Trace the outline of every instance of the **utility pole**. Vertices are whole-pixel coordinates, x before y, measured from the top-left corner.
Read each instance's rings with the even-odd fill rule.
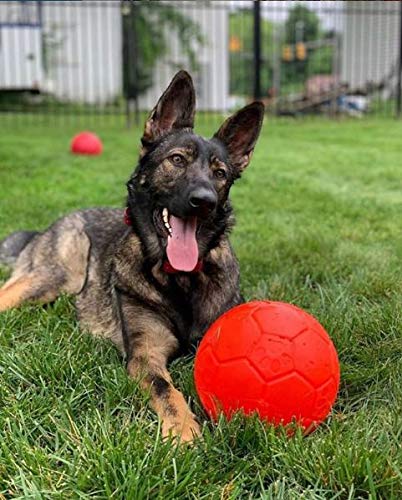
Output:
[[[260,0],[254,0],[253,8],[254,20],[254,26],[253,49],[254,57],[254,84],[253,95],[255,100],[259,100],[261,97],[261,7]]]
[[[399,15],[400,23],[400,30],[399,36],[400,38],[399,51],[398,70],[397,81],[396,98],[397,96],[396,105],[396,117],[399,118],[401,117],[402,105],[402,47],[402,2],[399,2],[400,10]]]
[[[279,107],[280,92],[281,80],[281,43],[280,28],[275,22],[273,30],[273,42],[272,40],[273,48],[273,57],[274,61],[273,70],[273,94],[272,96],[275,107],[275,112],[278,113]]]

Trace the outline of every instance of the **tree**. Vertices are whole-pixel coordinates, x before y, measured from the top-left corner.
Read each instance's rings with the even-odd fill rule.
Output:
[[[327,45],[327,46],[323,46],[314,50],[309,57],[308,62],[308,72],[310,76],[321,74],[331,74],[333,69],[334,47]]]
[[[321,46],[307,48],[306,52],[306,56],[304,60],[295,60],[284,65],[282,72],[282,81],[286,84],[295,84],[300,85],[311,76],[318,74],[330,74],[332,71],[332,63],[334,50],[332,46],[327,43],[331,37],[331,33],[322,31],[320,24],[320,20],[317,14],[303,5],[299,4],[289,10],[287,19],[285,23],[285,43],[295,46],[298,42],[310,42],[318,40],[322,42]]]
[[[320,21],[316,13],[305,6],[299,4],[292,8],[289,12],[285,25],[285,35],[287,43],[292,44],[302,41],[312,41],[319,38],[320,28]]]
[[[124,67],[123,71],[124,91],[127,97],[134,98],[139,96],[152,86],[155,66],[158,60],[169,54],[170,39],[172,35],[178,37],[182,54],[187,58],[191,70],[197,70],[197,50],[204,41],[199,25],[174,7],[163,2],[152,2],[144,0],[127,3],[123,12],[123,32],[124,40],[123,55]]]

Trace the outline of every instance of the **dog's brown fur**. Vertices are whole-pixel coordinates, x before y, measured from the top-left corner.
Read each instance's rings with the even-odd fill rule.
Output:
[[[76,212],[57,221],[42,233],[15,233],[0,244],[0,260],[13,264],[14,270],[10,280],[0,289],[0,312],[29,300],[51,302],[62,292],[76,295],[77,312],[82,327],[93,333],[110,339],[125,353],[129,376],[141,379],[143,387],[150,391],[152,406],[162,420],[163,435],[176,435],[183,441],[191,441],[199,432],[199,427],[182,394],[174,388],[167,367],[168,361],[187,349],[191,343],[200,339],[210,324],[225,311],[241,302],[238,265],[228,239],[228,233],[234,222],[228,195],[231,185],[248,164],[259,133],[263,117],[263,106],[257,102],[247,106],[226,121],[210,141],[192,133],[195,105],[195,94],[190,76],[181,70],[176,76],[157,104],[145,126],[139,164],[128,183],[128,207],[133,227],[124,226],[122,210],[92,209]],[[168,275],[164,270],[167,236],[164,232],[160,214],[164,206],[178,218],[197,217],[197,243],[203,267],[199,273],[180,272]],[[200,185],[207,197],[201,199],[203,205],[189,203]]]

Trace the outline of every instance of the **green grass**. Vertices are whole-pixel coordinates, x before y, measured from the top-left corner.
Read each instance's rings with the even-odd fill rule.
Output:
[[[113,346],[79,332],[71,299],[63,296],[51,308],[28,306],[0,315],[0,498],[4,498],[237,499],[402,498],[402,171],[401,148],[402,124],[390,119],[337,122],[319,118],[303,121],[267,121],[251,166],[232,192],[238,220],[232,239],[241,264],[243,290],[247,298],[267,298],[295,303],[315,315],[330,333],[338,351],[341,364],[341,390],[330,418],[310,437],[295,436],[291,439],[254,419],[204,424],[203,441],[190,450],[162,442],[158,422],[137,385],[126,377],[124,366]],[[76,126],[8,118],[0,134],[0,237],[17,228],[43,228],[60,215],[77,208],[98,205],[122,206],[125,196],[125,183],[135,163],[139,135],[105,119],[96,127],[106,146],[101,158],[72,157],[67,148]],[[193,401],[195,412],[203,419],[192,381],[192,358],[176,360],[172,368],[174,381]],[[203,135],[212,132],[212,126],[205,123],[198,128]]]

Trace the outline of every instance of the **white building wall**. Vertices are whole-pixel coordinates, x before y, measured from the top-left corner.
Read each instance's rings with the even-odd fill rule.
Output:
[[[39,88],[43,78],[43,73],[41,47],[41,29],[32,25],[39,22],[37,5],[35,5],[6,2],[0,2],[0,88],[11,89],[28,89]],[[13,27],[17,23],[24,23],[25,26]]]
[[[388,76],[395,65],[399,56],[399,11],[400,7],[398,1],[349,1],[344,3],[346,16],[342,44],[341,73],[342,81],[347,82],[353,88],[362,87],[369,82],[378,83]],[[396,82],[396,73],[391,82]]]
[[[50,70],[44,83],[45,89],[53,93],[59,98],[64,100],[91,103],[105,103],[122,94],[122,35],[120,7],[119,2],[106,1],[92,5],[90,1],[78,2],[74,5],[56,1],[44,3],[44,30],[53,40],[54,47],[49,49]]]
[[[14,26],[10,27],[0,27],[0,88],[11,89],[36,88],[50,93],[63,100],[91,103],[105,103],[122,94],[122,41],[120,9],[120,3],[111,0],[91,4],[91,1],[77,2],[48,1],[42,3],[43,21],[43,28]],[[0,22],[22,20],[20,2],[0,3]],[[44,56],[46,57],[48,69],[45,73]],[[43,48],[47,55],[43,55]]]
[[[41,34],[40,29],[23,27],[15,28],[7,27],[0,30],[0,88],[7,89],[28,89],[39,88],[43,80],[43,73],[41,47]],[[3,6],[0,3],[0,10]]]
[[[1,38],[0,59],[0,88],[39,88],[62,100],[98,104],[104,104],[122,95],[122,27],[120,2],[116,0],[69,2],[58,1],[43,1],[43,30],[17,27],[0,29]],[[196,49],[200,70],[192,73],[195,80],[198,100],[198,109],[211,110],[227,109],[229,88],[228,22],[227,3],[218,0],[208,4],[186,0],[170,2],[185,15],[199,24],[206,43]],[[190,69],[177,36],[170,32],[166,38],[169,44],[167,57],[157,63],[154,73],[154,85],[139,99],[140,109],[151,109],[178,68]],[[48,69],[44,71],[41,38],[44,34],[45,40],[46,58]],[[5,8],[0,1],[0,20]]]

